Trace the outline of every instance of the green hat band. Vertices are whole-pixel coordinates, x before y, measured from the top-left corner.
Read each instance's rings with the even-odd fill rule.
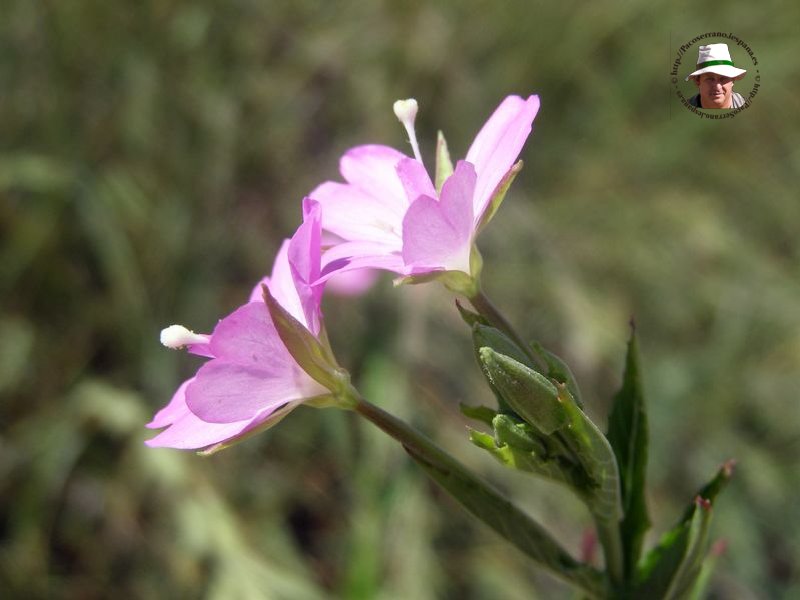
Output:
[[[734,66],[733,62],[729,60],[712,60],[714,61],[709,61],[697,64],[698,69],[707,67],[711,66],[722,65]]]

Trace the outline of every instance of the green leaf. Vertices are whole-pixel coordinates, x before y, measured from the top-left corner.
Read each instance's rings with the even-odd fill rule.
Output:
[[[466,324],[471,328],[477,324],[488,326],[489,324],[487,319],[481,315],[466,308],[456,298],[455,302],[458,312]]]
[[[509,188],[516,176],[521,170],[524,162],[520,160],[510,168],[496,187],[488,204],[480,220],[477,230],[478,234],[489,223],[496,213],[505,197]]]
[[[565,551],[551,535],[540,525],[485,482],[479,479],[454,461],[445,459],[437,460],[429,454],[421,454],[410,444],[404,448],[423,470],[469,512],[536,562],[561,579],[579,587],[594,597],[602,597],[605,589],[604,577],[594,569],[577,561]],[[485,435],[475,432],[478,437]]]
[[[462,414],[469,418],[483,423],[491,427],[494,418],[498,413],[494,410],[485,406],[470,406],[462,403],[459,407]]]
[[[662,537],[658,545],[647,554],[638,569],[633,598],[644,600],[651,598],[675,599],[684,597],[692,591],[702,571],[702,566],[706,550],[713,504],[715,500],[732,476],[734,461],[728,461],[719,469],[714,478],[699,491],[676,525]]]
[[[486,347],[490,348],[496,352],[507,356],[532,368],[530,360],[523,349],[508,336],[497,328],[479,323],[475,323],[472,328],[473,332],[473,344],[476,352],[479,356],[480,349]]]
[[[708,589],[719,558],[725,552],[726,546],[725,541],[719,540],[711,546],[710,551],[702,562],[699,574],[697,576],[689,594],[687,600],[705,600],[708,596]]]
[[[620,490],[618,465],[612,449],[606,438],[593,422],[576,404],[565,384],[558,384],[559,402],[564,408],[568,418],[568,426],[560,432],[568,446],[582,466],[592,485],[588,505],[595,519],[604,548],[607,552],[613,547],[615,552],[623,550],[616,548],[617,531],[611,534],[611,528],[617,528],[622,517],[622,504]]]
[[[641,380],[635,330],[629,340],[624,374],[621,388],[615,397],[609,419],[608,440],[612,447],[618,463],[624,516],[620,526],[623,547],[626,579],[631,580],[640,557],[644,535],[651,524],[646,505],[645,494],[645,487],[648,446],[648,427],[645,403]]]
[[[543,434],[548,435],[566,426],[568,418],[563,406],[559,399],[557,388],[545,377],[521,362],[507,355],[499,353],[490,347],[481,347],[479,351],[479,359],[484,371],[506,402],[517,414]]]
[[[699,572],[706,543],[711,514],[710,508],[695,503],[691,518],[681,522],[663,536],[658,545],[649,553],[637,579],[633,594],[633,600],[646,600],[657,598],[665,600],[682,597],[678,594],[683,588],[688,578],[694,581]]]
[[[697,492],[697,496],[713,504],[719,494],[726,486],[733,475],[736,463],[732,458],[723,464],[711,480]],[[688,520],[696,509],[695,504],[688,506],[682,517],[682,520]]]
[[[441,193],[442,185],[453,172],[453,167],[445,137],[440,130],[437,135],[436,158],[435,185],[437,193]]]
[[[545,348],[537,342],[532,342],[530,345],[534,353],[541,359],[548,369],[547,376],[566,385],[579,407],[583,407],[582,397],[577,382],[568,365],[559,357]]]
[[[401,443],[412,459],[435,481],[469,512],[527,555],[533,560],[563,580],[584,590],[592,597],[603,597],[605,590],[605,578],[596,570],[575,560],[560,545],[545,529],[518,508],[492,486],[471,471],[416,430],[378,407],[360,399],[353,409],[359,414]],[[481,446],[491,447],[494,443],[489,435],[473,431],[473,439]]]
[[[343,380],[348,378],[343,375],[343,370],[339,368],[329,348],[324,345],[302,324],[298,321],[273,298],[267,286],[262,284],[263,296],[279,336],[292,356],[301,368],[311,377],[319,383],[335,393],[341,391]]]

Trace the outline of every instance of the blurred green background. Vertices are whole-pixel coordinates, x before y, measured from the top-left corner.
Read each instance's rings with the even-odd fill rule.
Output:
[[[591,414],[604,424],[610,398],[619,384],[630,316],[635,316],[641,341],[652,433],[649,504],[654,521],[650,544],[674,521],[693,493],[728,457],[739,461],[736,477],[715,508],[714,537],[727,543],[708,590],[711,598],[800,598],[800,469],[800,198],[800,100],[799,4],[785,0],[699,5],[695,2],[348,1],[148,0],[141,2],[3,0],[0,11],[0,594],[4,598],[570,598],[572,593],[469,518],[414,467],[401,449],[351,414],[300,408],[274,430],[210,458],[144,447],[145,424],[200,361],[158,345],[158,331],[175,321],[202,332],[242,302],[300,219],[299,199],[320,181],[336,177],[339,154],[356,143],[385,143],[408,151],[390,107],[394,99],[415,96],[421,105],[418,128],[425,157],[431,158],[437,128],[445,131],[454,157],[463,156],[475,132],[506,93],[540,93],[543,105],[523,155],[526,164],[498,216],[481,238],[487,291],[523,331],[565,357],[575,369]],[[422,428],[536,514],[575,555],[591,522],[584,509],[554,485],[501,469],[468,443],[457,403],[491,403],[451,299],[438,285],[398,288],[385,279],[359,300],[329,297],[324,306],[335,349],[366,396]],[[702,120],[679,105],[668,78],[677,46],[706,31],[731,31],[750,44],[758,59],[762,85],[752,107],[729,121]],[[753,80],[736,84],[747,95]]]

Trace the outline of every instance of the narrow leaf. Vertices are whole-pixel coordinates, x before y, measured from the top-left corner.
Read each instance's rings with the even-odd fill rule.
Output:
[[[493,419],[498,413],[494,410],[485,406],[471,406],[460,403],[459,407],[462,414],[469,418],[483,423],[491,427]]]
[[[486,483],[480,480],[456,463],[450,464],[446,461],[437,461],[428,456],[418,453],[412,446],[406,446],[406,450],[428,475],[446,490],[459,503],[468,511],[536,562],[561,579],[581,588],[594,597],[603,596],[605,583],[601,574],[587,565],[581,564],[568,554],[544,528]]]
[[[688,591],[687,581],[693,582],[699,573],[703,554],[706,544],[711,515],[710,505],[704,504],[698,497],[694,504],[695,509],[689,519],[681,522],[663,536],[656,548],[649,553],[633,593],[633,600],[648,600],[653,598],[674,599],[681,598],[680,591]]]
[[[360,399],[353,408],[357,412],[402,444],[412,459],[435,481],[469,512],[554,575],[583,590],[591,597],[605,596],[605,578],[596,569],[574,560],[544,528],[514,505],[491,485],[476,475],[416,430],[378,407]],[[490,447],[494,442],[484,434],[474,432],[474,439]]]
[[[650,525],[650,521],[645,501],[645,487],[648,447],[648,427],[645,403],[641,380],[635,330],[629,340],[624,374],[621,388],[615,397],[609,419],[609,429],[607,437],[616,457],[619,469],[624,517],[620,525],[625,565],[625,577],[629,580],[633,577],[641,552],[644,535]]]
[[[658,545],[646,555],[637,572],[634,598],[644,600],[650,598],[681,598],[690,592],[701,572],[703,560],[706,550],[711,513],[714,501],[733,475],[734,461],[728,461],[719,469],[714,478],[699,491],[676,525],[662,537]]]
[[[461,304],[457,298],[455,302],[458,312],[466,324],[471,328],[477,324],[485,326],[489,326],[488,320],[481,315],[468,309]]]
[[[588,505],[598,527],[598,532],[605,551],[614,553],[614,564],[623,558],[621,554],[622,550],[617,541],[619,537],[617,529],[622,518],[622,505],[619,478],[619,470],[614,453],[606,438],[593,422],[576,404],[565,384],[559,384],[558,390],[560,402],[568,417],[568,426],[559,432],[571,450],[580,462],[592,485]]]

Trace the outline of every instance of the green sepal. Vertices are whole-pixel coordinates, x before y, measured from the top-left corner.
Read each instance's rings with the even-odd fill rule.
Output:
[[[522,418],[544,435],[549,435],[566,426],[568,418],[563,406],[558,397],[558,390],[548,379],[521,362],[507,355],[499,353],[491,347],[481,347],[478,352],[482,368],[507,404]]]
[[[491,427],[494,418],[498,413],[494,410],[485,406],[471,406],[461,403],[459,406],[461,413],[468,418],[481,422]]]
[[[460,303],[458,298],[456,298],[455,303],[458,311],[463,321],[470,327],[472,327],[477,324],[488,326],[489,324],[488,320],[481,315],[466,308]]]
[[[570,368],[560,357],[546,349],[539,343],[534,341],[530,345],[532,351],[541,359],[548,370],[547,375],[548,377],[566,385],[579,407],[583,407],[582,397],[576,380]]]
[[[473,287],[471,289],[461,292],[465,297],[470,298],[474,297],[480,290],[480,281],[483,265],[483,261],[482,256],[476,244],[474,242],[471,247],[470,256],[470,272],[473,283]]]
[[[405,285],[414,285],[436,281],[441,283],[452,292],[469,297],[473,296],[479,288],[478,280],[472,276],[462,271],[452,270],[445,271],[441,270],[426,273],[419,275],[412,275],[395,278],[393,282],[394,286]],[[471,254],[471,264],[476,253],[476,249],[473,245],[473,250]],[[479,257],[478,261],[481,262]]]
[[[484,211],[477,228],[479,234],[483,229],[491,220],[494,216],[499,208],[510,186],[517,175],[521,171],[524,161],[520,160],[513,165],[500,181],[494,191],[491,198]]]
[[[435,186],[437,194],[441,193],[442,187],[444,183],[452,174],[454,170],[445,138],[442,132],[438,131],[437,137],[436,156]]]
[[[624,555],[626,580],[632,578],[641,553],[644,536],[651,523],[646,506],[645,489],[648,448],[648,427],[645,401],[642,386],[635,329],[632,332],[628,344],[625,368],[621,388],[614,399],[608,421],[609,427],[607,438],[613,450],[618,464],[624,516],[620,528]]]
[[[336,394],[342,391],[349,382],[349,378],[344,370],[338,367],[329,346],[320,342],[303,324],[298,321],[275,300],[266,285],[262,285],[263,297],[279,336],[291,355],[302,369],[313,379]]]
[[[638,599],[658,598],[673,599],[682,598],[691,592],[701,572],[709,535],[709,527],[714,501],[733,475],[734,461],[728,461],[719,469],[714,478],[700,490],[685,511],[676,525],[662,537],[657,546],[646,555],[638,568],[633,598]]]

